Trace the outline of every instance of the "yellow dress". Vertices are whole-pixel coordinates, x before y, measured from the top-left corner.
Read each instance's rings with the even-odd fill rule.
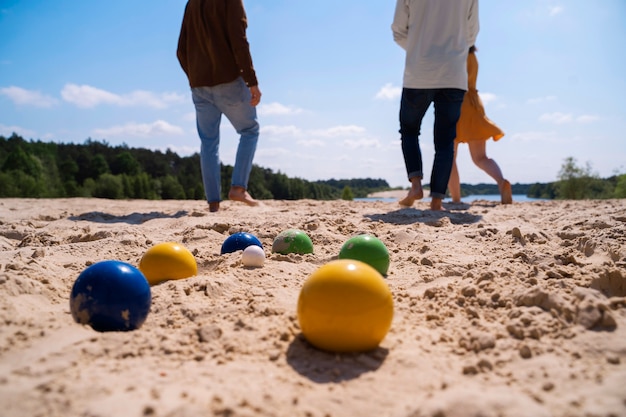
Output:
[[[456,141],[462,143],[466,143],[470,141],[487,140],[492,137],[496,141],[504,136],[504,132],[486,116],[482,101],[479,96],[476,88],[478,68],[478,62],[474,53],[469,53],[467,60],[468,82],[468,90],[465,95],[461,110],[461,114],[457,126],[457,134]]]

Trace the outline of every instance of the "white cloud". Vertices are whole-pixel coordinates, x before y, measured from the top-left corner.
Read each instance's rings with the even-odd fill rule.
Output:
[[[280,125],[261,126],[261,136],[272,141],[283,141],[288,140],[304,148],[325,148],[328,144],[328,140],[343,139],[342,143],[345,147],[352,148],[381,147],[378,141],[365,139],[353,139],[357,136],[362,136],[366,133],[366,129],[362,127],[354,125],[341,125],[332,127],[325,129],[314,129],[312,130],[302,129],[293,125],[280,126]]]
[[[560,6],[551,6],[549,10],[549,15],[551,16],[555,16],[562,13],[564,11],[564,7]]]
[[[529,104],[536,104],[544,102],[553,101],[557,99],[557,97],[553,95],[548,95],[550,96],[539,97],[528,99],[527,102]]]
[[[72,103],[82,108],[89,108],[94,107],[102,103],[115,104],[120,98],[120,97],[112,93],[89,86],[85,85],[80,86],[73,84],[66,84],[61,93],[62,96],[65,101]]]
[[[324,129],[320,129],[311,131],[312,135],[323,137],[333,137],[344,136],[349,135],[360,134],[366,131],[366,129],[362,127],[354,125],[342,125]]]
[[[326,143],[320,140],[315,139],[307,140],[303,140],[305,139],[301,140],[298,140],[297,143],[298,144],[304,147],[310,148],[315,147],[325,147]]]
[[[341,125],[323,129],[304,130],[294,125],[261,125],[261,134],[271,136],[288,136],[301,138],[305,137],[330,138],[345,136],[352,136],[366,132],[364,127],[353,125]]]
[[[486,105],[497,100],[497,96],[495,94],[491,93],[479,93],[479,95],[481,99],[482,102]]]
[[[276,115],[289,115],[300,114],[303,110],[299,108],[291,106],[286,106],[276,102],[265,104],[259,105],[258,110],[259,115],[265,116]]]
[[[600,120],[600,117],[595,115],[583,115],[576,117],[576,121],[580,123],[591,123]]]
[[[525,132],[518,132],[511,135],[511,141],[544,142],[552,142],[557,141],[557,137],[555,132],[533,131],[529,131]]]
[[[115,126],[108,128],[94,130],[94,136],[106,138],[114,136],[152,137],[153,136],[165,136],[180,135],[184,134],[184,130],[177,126],[171,124],[162,120],[158,120],[150,124],[130,123],[125,125]]]
[[[268,126],[261,125],[261,135],[280,136],[300,136],[302,133],[301,129],[297,128],[296,126],[290,125],[285,126],[273,125],[266,125]]]
[[[127,107],[128,106],[145,106],[153,108],[167,108],[170,104],[177,103],[185,103],[188,97],[175,93],[169,92],[158,94],[152,92],[140,90],[137,90],[125,95],[122,95],[119,105]]]
[[[279,147],[270,148],[262,147],[255,152],[255,157],[260,157],[273,158],[286,156],[291,155],[291,151],[285,148]]]
[[[381,146],[380,142],[376,139],[370,139],[365,138],[356,140],[352,139],[347,139],[343,141],[343,146],[350,149],[355,149],[376,148],[380,148]]]
[[[25,138],[32,138],[35,136],[35,132],[31,130],[14,125],[10,126],[0,124],[0,135],[6,137],[10,137],[14,133],[15,133]]]
[[[116,94],[87,85],[66,84],[60,94],[64,100],[81,108],[92,108],[102,104],[116,105],[121,107],[142,106],[156,108],[166,108],[173,103],[180,103],[186,100],[184,96],[176,93],[165,93],[157,94],[149,91],[137,90],[127,94],[121,95]]]
[[[387,83],[376,93],[375,98],[381,100],[389,100],[398,99],[401,95],[402,91],[402,87],[394,87],[391,83]]]
[[[558,3],[561,0],[538,0],[533,7],[532,2],[528,2],[528,8],[523,13],[523,17],[536,22],[545,22],[558,16],[563,14],[565,11],[565,7]]]
[[[578,116],[573,115],[568,113],[555,112],[553,113],[545,113],[541,115],[539,119],[540,121],[549,122],[556,124],[562,124],[575,122],[580,123],[591,123],[596,121],[600,119],[600,117],[596,115],[586,114]]]
[[[539,120],[543,122],[550,122],[556,124],[563,124],[572,122],[575,118],[570,114],[558,112],[553,113],[545,113],[540,116]]]
[[[53,106],[59,102],[51,96],[47,96],[38,91],[28,90],[14,86],[4,88],[0,89],[0,94],[7,96],[10,99],[17,105],[28,105],[37,107],[48,108]]]
[[[167,145],[165,146],[153,147],[150,149],[160,151],[164,153],[169,149],[171,151],[182,157],[194,155],[192,154],[200,152],[200,144],[197,147],[189,146]]]

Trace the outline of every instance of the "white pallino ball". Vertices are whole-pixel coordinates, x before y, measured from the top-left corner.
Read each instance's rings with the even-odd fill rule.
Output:
[[[250,245],[243,250],[242,257],[242,262],[244,266],[249,267],[263,267],[265,259],[265,254],[264,250],[260,247],[256,245]]]

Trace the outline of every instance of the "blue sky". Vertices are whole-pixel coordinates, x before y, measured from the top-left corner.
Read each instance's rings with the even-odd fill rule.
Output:
[[[88,138],[136,147],[171,150],[185,156],[199,151],[193,108],[186,79],[175,57],[178,33],[186,0],[109,0],[105,2],[69,0],[0,0],[0,135],[9,136],[13,131],[28,139],[82,143]],[[248,36],[263,98],[258,110],[261,133],[255,164],[303,179],[384,178],[393,186],[407,186],[398,133],[398,110],[405,52],[393,42],[390,28],[396,0],[315,0],[245,0],[249,23]],[[480,67],[478,85],[488,116],[506,132],[505,138],[487,145],[488,155],[496,160],[511,183],[553,182],[565,158],[574,156],[581,166],[589,162],[594,172],[604,177],[626,172],[626,2],[622,0],[530,0],[518,1],[484,0],[480,2],[481,29],[477,42]],[[457,161],[463,183],[493,182],[472,163],[466,145],[461,147]],[[431,108],[423,123],[421,141],[427,183],[433,159]],[[223,121],[221,155],[223,163],[233,164],[238,137],[228,123]]]

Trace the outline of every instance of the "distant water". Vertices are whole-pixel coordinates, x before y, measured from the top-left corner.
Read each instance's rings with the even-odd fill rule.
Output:
[[[500,194],[489,194],[487,195],[471,195],[462,197],[461,202],[468,203],[478,200],[495,201],[500,201]],[[395,202],[399,200],[396,198],[372,197],[368,197],[366,198],[355,198],[354,201],[366,201],[373,202],[377,201],[384,202]],[[525,195],[519,195],[513,194],[513,202],[524,202],[541,201],[545,201],[545,199],[534,198],[530,198]],[[443,203],[451,202],[451,198],[446,198]],[[428,197],[423,200],[428,202],[430,199]]]

